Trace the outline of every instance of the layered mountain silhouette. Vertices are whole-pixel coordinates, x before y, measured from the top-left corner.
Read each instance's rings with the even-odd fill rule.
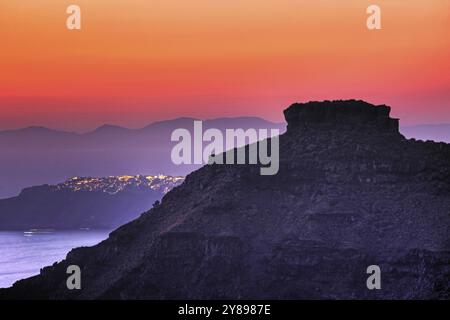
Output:
[[[101,178],[93,177],[74,177],[62,183],[55,185],[45,185],[26,188],[16,197],[0,200],[0,230],[57,229],[106,229],[111,230],[138,217],[143,212],[151,208],[154,202],[159,200],[170,190],[181,183],[185,178],[161,175],[153,176],[114,176]]]
[[[173,164],[170,158],[170,151],[175,143],[170,141],[171,132],[178,128],[186,128],[192,132],[193,122],[198,119],[185,117],[153,123],[140,129],[130,129],[112,125],[104,125],[90,132],[82,134],[53,130],[42,127],[32,127],[16,130],[0,131],[0,198],[16,196],[22,189],[32,186],[44,184],[56,184],[71,176],[114,176],[126,174],[158,174],[162,172],[169,175],[185,175],[199,168],[199,165],[177,166]],[[286,127],[285,123],[276,123],[255,117],[239,117],[235,118],[220,118],[203,121],[203,129],[216,128],[223,132],[227,129],[247,129],[251,128],[260,129],[278,129],[283,133]],[[436,125],[407,126],[401,127],[401,132],[408,138],[450,142],[450,125],[446,124]]]
[[[171,134],[175,129],[184,128],[193,131],[194,118],[178,118],[171,120],[156,122],[139,129],[131,129],[110,125],[104,125],[91,132],[80,134],[53,130],[42,127],[32,127],[16,130],[0,131],[0,198],[16,196],[24,188],[37,185],[48,184],[56,184],[68,177],[79,176],[88,176],[99,177],[129,174],[135,175],[144,173],[156,175],[162,172],[169,175],[184,175],[200,167],[199,165],[181,166],[174,165],[170,157],[170,152],[175,143],[170,140]],[[255,117],[241,117],[237,118],[221,118],[203,121],[203,128],[216,128],[222,131],[226,129],[273,128],[285,131],[285,124],[271,122]]]
[[[398,120],[389,117],[390,107],[383,105],[377,106],[361,101],[349,100],[294,104],[283,112],[287,121],[287,132],[280,136],[280,170],[275,176],[261,176],[258,165],[207,165],[188,175],[184,183],[165,195],[160,204],[133,221],[112,232],[107,240],[93,247],[73,249],[64,261],[42,269],[40,275],[18,282],[11,288],[0,291],[0,298],[77,299],[266,299],[351,299],[446,299],[450,298],[450,148],[449,144],[408,140],[398,132]],[[69,265],[79,265],[82,271],[82,290],[68,290],[66,269]],[[378,265],[381,271],[381,289],[368,290],[367,284],[367,267]]]

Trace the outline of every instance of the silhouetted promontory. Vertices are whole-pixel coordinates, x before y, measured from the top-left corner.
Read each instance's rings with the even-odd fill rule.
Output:
[[[398,121],[389,117],[390,107],[377,106],[361,101],[350,100],[302,103],[290,106],[284,113],[288,124],[287,132],[280,137],[280,169],[276,176],[261,176],[258,165],[207,165],[188,175],[184,183],[165,195],[161,204],[113,232],[107,240],[91,248],[72,249],[65,261],[43,269],[39,276],[17,282],[12,288],[0,291],[0,298],[81,299],[208,299],[213,298],[256,299],[352,299],[450,299],[450,144],[406,140],[398,131]],[[82,289],[69,291],[66,286],[66,267],[75,264],[82,269]],[[377,264],[381,270],[381,290],[368,290],[366,268]]]

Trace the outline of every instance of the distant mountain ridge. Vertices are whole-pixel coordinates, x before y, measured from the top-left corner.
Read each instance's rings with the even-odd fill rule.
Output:
[[[18,194],[20,190],[30,185],[55,184],[69,176],[113,176],[127,174],[135,175],[144,172],[155,174],[163,172],[169,175],[185,175],[201,166],[193,165],[178,166],[173,164],[170,157],[171,149],[175,143],[170,141],[171,134],[175,129],[184,128],[192,131],[195,118],[188,118],[184,117],[165,121],[159,121],[138,129],[131,129],[113,125],[104,125],[86,133],[76,133],[54,130],[41,127],[32,127],[15,130],[0,131],[0,198],[10,197]],[[285,124],[271,122],[257,117],[241,117],[239,118],[220,118],[203,121],[203,128],[216,128],[220,130],[239,128],[256,128],[279,129],[284,132]]]
[[[419,140],[427,141],[428,140],[438,142],[443,142],[450,143],[450,124],[425,124],[423,125],[406,126],[401,128],[401,132],[408,138],[413,138]]]
[[[77,136],[90,135],[103,132],[112,131],[125,131],[134,132],[145,131],[162,128],[175,128],[179,126],[184,126],[189,125],[194,121],[202,121],[206,127],[215,127],[219,128],[231,125],[230,129],[241,125],[245,127],[267,125],[266,124],[280,126],[281,129],[286,124],[274,122],[259,117],[245,116],[240,117],[223,117],[203,120],[205,119],[189,117],[180,117],[168,120],[155,121],[141,128],[128,128],[123,126],[111,124],[103,124],[92,130],[80,133],[69,131],[52,129],[44,126],[30,126],[16,129],[0,130],[0,135],[8,134],[27,133],[44,133],[67,134]]]
[[[137,129],[132,129],[119,126],[106,124],[86,133],[77,133],[55,130],[37,126],[20,129],[0,131],[0,198],[10,197],[18,194],[20,190],[28,186],[48,183],[55,184],[69,176],[103,176],[129,174],[138,174],[144,172],[155,174],[162,172],[172,175],[185,175],[199,168],[199,165],[189,165],[177,166],[172,163],[170,157],[171,147],[175,144],[170,141],[170,136],[173,130],[180,128],[192,129],[194,121],[199,119],[188,117],[182,117],[169,120],[158,121]],[[256,117],[238,117],[236,118],[219,118],[202,121],[204,129],[215,128],[220,130],[241,128],[245,129],[256,128],[279,129],[282,134],[286,129],[286,124],[272,122]],[[450,142],[450,124],[437,125],[405,126],[399,129],[408,138]]]
[[[198,118],[186,117],[181,117],[170,120],[157,121],[140,128],[129,128],[118,125],[105,124],[98,127],[93,130],[82,133],[77,133],[69,131],[51,129],[43,126],[32,126],[16,129],[4,130],[0,130],[0,135],[29,134],[49,133],[54,134],[77,136],[79,137],[89,135],[109,133],[125,133],[149,131],[161,128],[170,128],[190,126],[193,121],[203,121],[206,127],[214,127],[225,128],[224,124],[228,125],[232,124],[231,128],[238,128],[240,124],[247,128],[253,125],[256,127],[261,127],[268,124],[272,126],[274,125],[278,127],[284,132],[286,124],[273,122],[257,117],[224,117],[207,120],[202,120]],[[446,142],[450,143],[450,124],[444,123],[438,124],[422,124],[401,126],[400,131],[408,138],[412,138],[425,141],[430,140],[438,142]]]
[[[149,175],[97,177],[74,177],[55,185],[43,185],[26,188],[16,197],[0,200],[0,230],[55,229],[77,229],[81,228],[100,229],[112,229],[137,217],[143,212],[151,208],[153,203],[159,200],[169,191],[183,182],[185,177],[161,175]]]

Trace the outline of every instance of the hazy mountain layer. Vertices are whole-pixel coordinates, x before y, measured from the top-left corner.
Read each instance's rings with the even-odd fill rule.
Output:
[[[56,185],[44,185],[24,189],[19,196],[7,199],[0,200],[0,230],[49,229],[60,229],[99,228],[112,229],[138,217],[140,213],[151,208],[153,203],[158,200],[171,189],[181,183],[185,178],[160,175],[156,176],[114,176],[102,178],[90,177],[75,177]]]
[[[44,184],[55,184],[69,177],[76,176],[103,176],[146,173],[151,174],[157,174],[161,172],[171,175],[184,175],[200,167],[200,165],[190,165],[178,166],[172,163],[170,155],[172,147],[177,143],[171,141],[171,134],[175,129],[182,128],[193,131],[194,118],[179,118],[171,120],[156,122],[139,129],[129,129],[116,126],[104,125],[89,133],[79,134],[52,130],[40,127],[32,127],[18,130],[0,131],[0,198],[15,196],[25,187]],[[203,129],[216,128],[224,132],[225,129],[241,128],[245,129],[252,128],[277,128],[284,132],[285,125],[271,122],[256,117],[241,117],[237,118],[222,118],[203,121]]]

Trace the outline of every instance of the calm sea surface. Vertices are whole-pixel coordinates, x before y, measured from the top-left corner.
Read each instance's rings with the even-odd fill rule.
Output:
[[[62,260],[72,248],[83,246],[91,246],[96,244],[107,238],[110,231],[105,230],[97,231],[41,231],[19,232],[8,232],[0,231],[0,288],[11,286],[15,281],[38,274],[41,268]]]

